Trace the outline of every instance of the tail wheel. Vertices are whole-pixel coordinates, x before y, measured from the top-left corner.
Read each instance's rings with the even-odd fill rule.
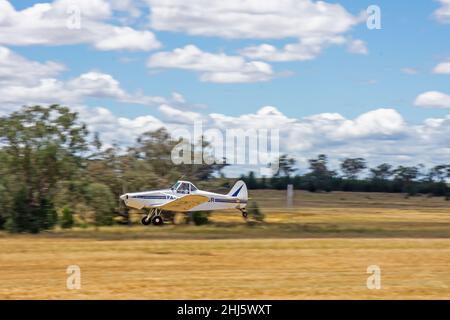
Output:
[[[155,216],[152,220],[151,222],[154,223],[152,224],[158,226],[163,225],[164,222],[162,217],[160,216]]]
[[[242,214],[243,218],[247,219],[248,215],[246,211],[243,211]]]

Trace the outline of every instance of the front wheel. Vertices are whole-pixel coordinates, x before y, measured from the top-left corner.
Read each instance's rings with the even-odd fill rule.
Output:
[[[153,225],[158,226],[162,225],[164,223],[162,217],[160,216],[155,216],[152,220]]]

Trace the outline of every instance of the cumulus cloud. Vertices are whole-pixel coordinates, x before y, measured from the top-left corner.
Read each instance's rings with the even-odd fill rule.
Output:
[[[441,5],[434,13],[435,18],[441,23],[450,23],[450,0],[437,0],[439,1]]]
[[[53,78],[48,78],[40,79],[36,85],[18,84],[9,84],[0,88],[0,103],[4,104],[3,107],[12,106],[19,106],[25,104],[51,104],[55,103],[66,104],[77,104],[81,103],[88,98],[100,98],[113,99],[121,102],[148,105],[155,105],[166,102],[166,98],[147,96],[140,94],[131,94],[124,91],[121,87],[119,82],[110,75],[101,72],[91,71],[69,80],[64,81]]]
[[[153,0],[146,0],[151,6],[151,24],[154,29],[159,30],[184,32],[192,35],[211,36],[217,36],[227,38],[246,38],[277,39],[318,35],[338,34],[347,31],[353,26],[358,23],[358,19],[346,10],[341,5],[324,2],[315,2],[308,0],[268,0],[263,2],[255,0],[247,1],[232,0],[228,1],[217,1],[195,0],[187,2],[182,0],[169,0],[165,1]]]
[[[149,131],[153,131],[165,126],[161,120],[149,115],[132,118],[118,117],[109,110],[107,108],[101,107],[92,108],[84,106],[78,106],[74,108],[79,114],[81,121],[85,123],[91,132],[98,132],[101,136],[102,141],[104,141],[106,147],[112,146],[114,144],[121,146],[128,146],[134,143],[137,137],[143,133]]]
[[[439,63],[433,70],[433,73],[438,74],[450,74],[450,62],[441,62],[443,63]]]
[[[48,61],[43,63],[30,60],[5,47],[0,46],[0,107],[4,112],[25,104],[51,104],[55,103],[66,104],[80,104],[88,98],[113,99],[120,102],[154,106],[170,101],[179,104],[184,104],[184,99],[178,92],[171,98],[167,99],[163,97],[145,95],[141,93],[131,93],[126,91],[121,87],[120,82],[110,75],[99,71],[90,71],[68,80],[60,80],[60,76],[66,69],[65,65],[52,61]]]
[[[36,84],[42,78],[47,78],[56,76],[67,68],[62,64],[50,61],[43,63],[29,60],[15,53],[6,47],[0,46],[0,85],[6,85],[11,83]]]
[[[0,0],[0,44],[7,45],[62,45],[87,43],[100,50],[142,50],[146,51],[159,48],[160,44],[152,32],[145,30],[137,30],[127,27],[115,25],[110,23],[114,18],[114,10],[126,10],[127,6],[123,5],[117,5],[117,1],[110,3],[104,0],[82,0],[78,1],[66,0],[56,0],[51,3],[39,3],[22,10],[16,10],[11,3],[5,0]],[[71,21],[76,21],[79,13],[80,28],[68,28]]]
[[[129,119],[115,116],[106,108],[81,108],[80,115],[92,132],[99,132],[107,144],[118,143],[131,145],[140,133],[164,127],[171,133],[183,129],[193,132],[194,121],[202,120],[204,131],[213,128],[223,131],[237,129],[249,130],[268,129],[278,129],[280,136],[280,152],[290,154],[306,165],[308,159],[322,153],[328,154],[335,162],[345,157],[365,157],[372,166],[388,161],[394,164],[412,164],[423,163],[431,165],[446,161],[450,155],[449,141],[450,133],[450,115],[442,118],[431,118],[418,125],[408,124],[395,109],[381,108],[364,113],[353,119],[349,119],[337,113],[323,113],[301,118],[289,118],[274,106],[265,106],[255,112],[236,116],[214,113],[206,114],[180,109],[167,104],[159,108],[164,120],[151,116],[143,116]]]
[[[357,39],[355,40],[348,40],[348,51],[355,54],[362,54],[364,55],[369,53],[367,52],[369,52],[365,42],[361,40]]]
[[[283,49],[278,49],[267,43],[242,49],[243,54],[251,58],[264,59],[270,61],[308,60],[317,57],[323,49],[331,45],[347,43],[350,52],[362,54],[368,53],[364,41],[351,39],[343,36],[354,26],[362,21],[361,17],[352,15],[343,6],[322,1],[298,0],[268,0],[263,2],[255,0],[242,2],[237,0],[227,1],[214,1],[196,0],[192,1],[172,0],[165,1],[147,0],[151,7],[151,24],[154,29],[158,30],[182,32],[198,36],[212,36],[235,39],[298,39],[298,43],[287,44]]]
[[[211,53],[205,52],[193,45],[187,45],[186,47],[175,49],[169,52],[159,52],[152,55],[149,59],[147,65],[151,68],[175,68],[195,71],[199,72],[201,81],[221,83],[238,83],[268,81],[273,77],[274,73],[270,65],[266,63],[258,61],[246,61],[243,57],[237,56],[230,56],[223,53]]]
[[[418,96],[415,101],[415,105],[420,107],[431,108],[450,108],[450,95],[437,91],[430,91],[423,93]]]

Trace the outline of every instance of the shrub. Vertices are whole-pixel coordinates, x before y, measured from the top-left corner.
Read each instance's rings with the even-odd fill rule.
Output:
[[[198,211],[192,213],[192,219],[195,225],[199,226],[200,225],[204,225],[208,224],[209,221],[208,218],[210,212],[208,211]]]
[[[74,223],[74,221],[73,214],[71,209],[67,207],[64,207],[62,213],[62,215],[60,223],[61,228],[65,229],[69,229],[73,227]]]
[[[86,193],[89,207],[94,211],[95,224],[96,226],[107,225],[112,225],[114,222],[113,218],[114,214],[114,196],[111,191],[109,187],[103,184],[97,183],[91,183],[87,188]]]
[[[253,220],[259,222],[263,222],[265,217],[263,213],[261,212],[257,203],[258,202],[252,201],[249,208],[248,212],[248,216]]]

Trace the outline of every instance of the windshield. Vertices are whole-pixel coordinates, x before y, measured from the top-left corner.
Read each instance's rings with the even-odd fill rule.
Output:
[[[172,190],[176,190],[180,184],[180,182],[178,182],[174,184],[170,189]]]
[[[177,192],[178,193],[189,194],[189,184],[187,183],[180,183],[182,184],[178,187]]]

